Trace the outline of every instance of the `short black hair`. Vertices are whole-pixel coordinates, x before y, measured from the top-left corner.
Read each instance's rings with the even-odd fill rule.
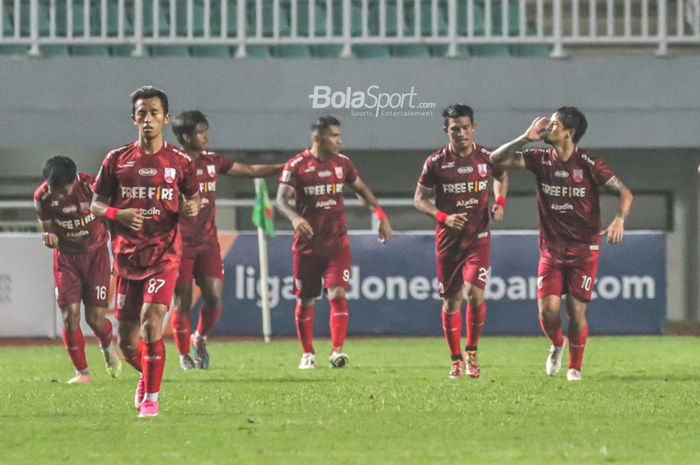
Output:
[[[164,112],[166,115],[169,113],[169,109],[168,98],[164,91],[152,86],[142,86],[134,91],[131,95],[132,109],[132,117],[135,113],[135,105],[138,100],[141,100],[156,97],[160,99]]]
[[[71,183],[77,179],[77,166],[73,160],[64,156],[55,156],[45,161],[43,168],[43,176],[47,183],[52,188],[60,188]]]
[[[586,131],[587,127],[587,121],[584,115],[577,107],[571,106],[564,106],[559,108],[554,112],[558,114],[560,120],[566,129],[574,129],[574,134],[572,139],[575,144],[582,138]]]
[[[324,116],[319,118],[312,124],[311,129],[312,132],[317,132],[321,133],[326,131],[332,126],[336,126],[340,127],[341,125],[340,121],[336,118],[332,116]]]
[[[208,120],[204,114],[197,110],[191,110],[179,113],[172,121],[172,128],[173,132],[180,143],[183,144],[183,135],[192,135],[194,132],[197,125],[203,123],[209,126]]]
[[[455,119],[459,117],[469,117],[472,123],[475,123],[474,117],[474,113],[473,109],[469,106],[464,104],[455,104],[449,106],[443,110],[442,115],[444,119],[444,127],[447,127],[449,118]]]

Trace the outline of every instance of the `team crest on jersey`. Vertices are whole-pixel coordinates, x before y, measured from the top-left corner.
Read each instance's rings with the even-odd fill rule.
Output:
[[[576,182],[582,182],[583,180],[583,170],[581,169],[573,169],[573,180]]]
[[[171,183],[175,180],[176,174],[176,172],[175,168],[164,167],[164,179],[167,183]]]
[[[199,168],[197,169],[196,170],[196,175],[199,176],[203,174],[203,170]]]
[[[340,166],[335,166],[334,168],[336,177],[338,178],[342,178],[343,176],[343,168]]]
[[[214,165],[207,165],[207,171],[210,177],[212,177],[216,176],[216,166]]]
[[[486,164],[478,164],[478,172],[480,176],[484,177],[488,175],[488,165]]]

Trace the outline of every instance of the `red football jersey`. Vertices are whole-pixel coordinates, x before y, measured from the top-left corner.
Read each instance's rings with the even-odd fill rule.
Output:
[[[317,159],[309,149],[289,159],[280,176],[279,182],[291,186],[295,191],[295,208],[298,214],[307,220],[315,232],[310,240],[295,234],[293,249],[296,253],[307,255],[316,254],[320,255],[343,240],[347,233],[346,217],[344,208],[343,189],[345,183],[354,183],[358,176],[357,171],[350,159],[342,154],[332,156],[324,161]]]
[[[56,199],[49,192],[48,184],[45,180],[35,192],[33,197],[37,210],[37,218],[42,221],[53,221],[52,231],[59,237],[58,248],[60,252],[69,254],[82,253],[103,246],[107,240],[107,228],[104,222],[96,218],[90,211],[90,205],[93,194],[93,178],[90,174],[79,172],[78,180],[70,196],[60,199]]]
[[[601,160],[595,158],[586,151],[577,147],[568,161],[563,161],[557,157],[554,149],[530,149],[523,151],[525,166],[535,174],[537,182],[537,201],[540,223],[539,245],[541,250],[548,250],[557,257],[563,259],[573,258],[600,243],[600,212],[598,186],[607,183],[614,175],[607,165]]]
[[[180,224],[182,235],[184,256],[193,255],[198,251],[218,241],[215,219],[216,211],[215,201],[217,180],[218,174],[225,174],[234,166],[235,162],[220,154],[212,152],[202,152],[194,162],[196,173],[196,178],[202,198],[201,208],[197,217],[180,217]]]
[[[156,154],[142,154],[137,141],[109,153],[104,160],[95,182],[95,193],[108,199],[111,206],[121,209],[139,208],[145,218],[142,229],[135,231],[115,221],[111,222],[112,247],[115,258],[115,270],[125,279],[138,280],[160,271],[173,262],[179,262],[182,249],[180,232],[177,226],[181,193],[189,197],[199,192],[195,176],[194,164],[189,156],[166,142]]]
[[[501,167],[492,165],[489,159],[490,151],[477,144],[468,156],[461,156],[451,150],[449,144],[427,158],[417,184],[427,189],[435,191],[435,205],[441,211],[447,214],[466,213],[469,221],[463,230],[452,229],[438,223],[436,227],[436,248],[439,253],[456,246],[464,248],[472,241],[488,233],[489,213],[489,181],[491,177],[500,179],[505,172]]]

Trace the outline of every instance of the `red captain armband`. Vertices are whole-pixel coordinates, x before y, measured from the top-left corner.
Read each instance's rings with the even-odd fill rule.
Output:
[[[387,217],[385,213],[381,207],[377,206],[378,207],[374,207],[373,211],[375,215],[379,221],[385,220]]]
[[[496,204],[504,208],[505,208],[506,202],[506,198],[503,196],[498,196],[496,199]]]
[[[119,211],[119,209],[114,207],[107,207],[105,210],[105,217],[110,220],[114,221]]]
[[[443,224],[447,218],[448,215],[445,213],[439,210],[437,210],[434,216],[438,223]]]

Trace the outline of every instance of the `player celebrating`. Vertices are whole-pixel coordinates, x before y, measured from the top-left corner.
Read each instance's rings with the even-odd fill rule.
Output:
[[[350,277],[351,259],[342,191],[345,183],[371,208],[379,221],[378,233],[380,242],[384,243],[391,237],[392,229],[388,219],[370,190],[359,177],[355,167],[348,157],[339,153],[342,142],[342,132],[340,123],[335,117],[327,116],[318,119],[311,127],[312,147],[294,156],[287,162],[281,175],[277,198],[278,207],[291,222],[295,233],[293,245],[293,273],[297,302],[295,312],[297,332],[303,351],[299,369],[315,369],[315,351],[312,341],[313,333],[314,299],[322,293],[322,279],[327,290],[330,303],[330,328],[332,349],[329,362],[332,368],[342,368],[350,361],[342,349],[347,330],[348,314],[346,291]],[[295,207],[290,206],[290,200],[295,196]]]
[[[606,234],[608,243],[617,244],[623,239],[624,222],[630,211],[633,199],[632,193],[612,172],[605,163],[577,145],[587,129],[586,117],[576,107],[561,107],[549,118],[542,116],[535,119],[525,133],[516,139],[501,146],[491,154],[491,161],[503,166],[528,169],[535,174],[538,189],[537,200],[540,222],[539,240],[540,256],[538,268],[538,295],[539,321],[544,332],[552,343],[546,363],[546,375],[553,376],[560,371],[565,341],[562,332],[560,315],[561,295],[567,294],[566,302],[569,319],[569,367],[566,378],[570,381],[581,381],[581,370],[588,329],[585,312],[591,297],[597,271],[600,236]],[[600,213],[598,185],[618,196],[618,211],[607,229],[600,233]],[[552,148],[519,150],[527,144],[542,139]]]
[[[90,382],[91,378],[86,359],[84,338],[80,326],[80,306],[81,298],[85,306],[86,321],[99,340],[108,372],[113,377],[117,377],[121,369],[121,364],[112,346],[112,323],[106,318],[107,306],[107,292],[110,276],[110,261],[107,246],[107,228],[102,220],[97,220],[90,210],[90,203],[93,193],[91,175],[77,172],[76,164],[68,157],[56,156],[46,161],[43,168],[44,181],[34,193],[34,202],[37,216],[43,231],[42,238],[44,245],[54,250],[54,276],[57,302],[63,317],[63,342],[76,370],[75,376],[69,380],[69,384]]]
[[[209,357],[206,344],[206,337],[220,318],[223,304],[223,267],[215,220],[216,181],[219,174],[247,177],[265,177],[280,172],[284,165],[249,165],[235,162],[220,154],[207,151],[209,125],[205,116],[199,111],[186,111],[174,118],[172,128],[182,148],[193,159],[196,170],[196,177],[202,198],[201,210],[197,216],[180,220],[183,244],[183,254],[175,291],[176,302],[171,318],[171,322],[176,345],[180,355],[180,366],[184,371],[197,367],[204,369],[209,367]],[[191,322],[189,313],[192,303],[192,284],[193,276],[201,290],[203,301],[199,314],[199,319],[196,332],[191,334]],[[189,354],[190,341],[195,352],[195,361]]]
[[[480,375],[480,367],[477,356],[478,342],[484,323],[486,310],[484,291],[490,266],[490,249],[488,183],[490,176],[495,178],[493,189],[495,201],[490,212],[496,220],[502,221],[508,187],[507,175],[501,167],[492,167],[489,157],[490,151],[472,141],[476,127],[472,108],[466,105],[456,104],[443,110],[444,128],[450,143],[431,155],[426,160],[415,191],[414,202],[416,209],[437,219],[436,234],[437,277],[440,284],[440,293],[443,300],[442,313],[443,332],[450,348],[452,361],[449,377],[453,379],[461,378],[464,374],[465,362],[461,349],[461,333],[462,323],[461,304],[465,285],[468,299],[466,313],[466,370],[469,377],[477,379]]]
[[[98,174],[91,209],[96,216],[108,218],[112,223],[112,245],[115,269],[117,273],[117,316],[120,323],[120,347],[127,361],[142,373],[138,383],[135,401],[140,417],[156,416],[159,412],[158,397],[165,361],[165,348],[162,337],[162,323],[173,295],[182,251],[181,235],[177,226],[179,211],[186,216],[196,216],[201,201],[192,160],[188,156],[164,141],[162,132],[164,125],[169,122],[168,99],[163,91],[147,86],[138,89],[131,95],[133,120],[139,131],[139,137],[137,141],[112,151],[107,155]],[[180,200],[181,195],[188,196],[189,200]]]

